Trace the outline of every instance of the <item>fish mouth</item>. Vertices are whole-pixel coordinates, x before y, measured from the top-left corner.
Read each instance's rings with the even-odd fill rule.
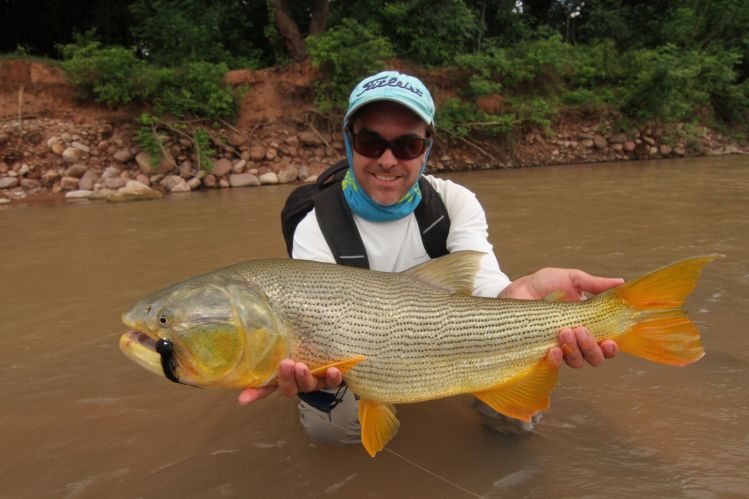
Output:
[[[165,375],[162,365],[161,355],[156,350],[157,340],[142,332],[132,329],[121,335],[119,345],[122,352],[129,358],[146,369],[156,374],[163,376]]]
[[[132,329],[121,335],[119,344],[121,349],[126,356],[149,371],[165,377],[175,383],[197,386],[180,378],[176,373],[177,365],[174,353],[174,343],[166,338],[155,339],[146,333]]]

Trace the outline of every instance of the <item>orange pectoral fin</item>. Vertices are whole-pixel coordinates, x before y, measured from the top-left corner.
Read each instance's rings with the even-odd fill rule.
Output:
[[[384,404],[362,399],[359,402],[358,416],[361,426],[361,437],[363,445],[371,457],[375,456],[377,452],[381,451],[397,432],[399,427],[399,422],[395,416],[396,410],[392,404]]]
[[[324,378],[328,369],[333,367],[338,368],[343,375],[354,366],[367,358],[363,355],[358,355],[353,357],[320,366],[313,369],[309,372],[315,377]]]
[[[472,394],[496,411],[514,418],[529,421],[535,413],[548,408],[550,404],[550,394],[557,382],[559,369],[544,358],[531,368],[508,380],[487,390]]]

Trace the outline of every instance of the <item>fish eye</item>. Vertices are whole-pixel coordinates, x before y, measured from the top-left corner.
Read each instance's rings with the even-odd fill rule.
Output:
[[[172,321],[172,313],[167,310],[160,312],[158,316],[158,322],[161,327],[168,327]]]

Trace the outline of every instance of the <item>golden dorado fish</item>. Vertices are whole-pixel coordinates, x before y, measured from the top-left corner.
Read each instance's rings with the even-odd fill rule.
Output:
[[[564,327],[586,326],[597,340],[615,339],[621,350],[662,364],[687,365],[704,355],[697,327],[684,315],[683,302],[695,286],[702,267],[718,256],[712,255],[682,260],[582,302],[555,302],[483,298],[470,296],[483,253],[463,251],[432,260],[401,273],[387,273],[318,262],[284,259],[248,261],[178,283],[140,301],[123,314],[123,322],[133,330],[122,335],[120,345],[125,354],[145,368],[179,383],[203,387],[247,388],[275,385],[280,360],[288,358],[308,364],[314,375],[323,377],[330,366],[342,370],[346,384],[358,395],[363,447],[374,457],[395,434],[399,426],[393,405],[471,393],[500,413],[524,420],[549,406],[550,394],[557,382],[558,369],[545,358],[548,350],[558,344],[558,332]]]

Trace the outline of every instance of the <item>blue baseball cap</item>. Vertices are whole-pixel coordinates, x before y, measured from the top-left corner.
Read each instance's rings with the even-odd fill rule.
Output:
[[[368,76],[358,83],[350,95],[348,108],[343,123],[347,124],[352,115],[363,106],[376,101],[391,101],[403,105],[412,111],[424,121],[429,126],[434,126],[435,105],[430,93],[424,84],[416,77],[394,71],[384,71],[374,75]]]

